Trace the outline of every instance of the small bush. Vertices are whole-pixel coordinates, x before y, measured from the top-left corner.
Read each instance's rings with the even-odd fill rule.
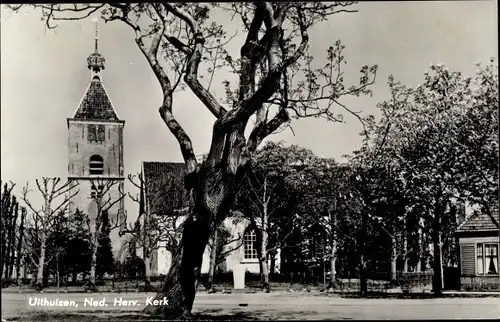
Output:
[[[83,287],[84,291],[87,292],[97,292],[99,291],[96,285],[90,282],[87,282]]]
[[[2,288],[6,288],[13,285],[17,285],[16,281],[13,279],[8,278],[6,279],[7,278],[2,278]]]
[[[402,291],[403,295],[410,295],[411,291],[413,287],[411,282],[409,281],[403,281],[400,286]]]

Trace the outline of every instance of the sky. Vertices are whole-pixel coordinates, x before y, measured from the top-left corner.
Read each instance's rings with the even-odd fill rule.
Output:
[[[1,180],[17,182],[16,193],[27,182],[46,176],[66,178],[68,157],[66,118],[72,117],[90,81],[90,74],[85,61],[94,48],[94,24],[91,20],[59,22],[57,30],[46,30],[37,11],[26,9],[16,14],[1,6]],[[423,82],[424,71],[433,63],[442,63],[467,75],[473,75],[475,62],[487,62],[491,56],[498,60],[497,9],[496,0],[472,1],[362,2],[354,6],[359,12],[336,15],[314,27],[310,34],[310,52],[320,64],[326,58],[326,49],[338,39],[345,45],[346,76],[355,80],[362,65],[378,64],[377,83],[372,86],[373,96],[353,99],[344,102],[354,110],[377,116],[376,104],[388,98],[387,78],[391,74],[403,83],[413,85]],[[176,141],[159,116],[158,111],[162,98],[160,86],[134,41],[134,35],[130,28],[117,22],[99,24],[99,52],[107,59],[102,79],[119,118],[126,121],[124,132],[124,161],[126,173],[138,173],[142,161],[183,161]],[[353,117],[345,114],[345,123],[332,123],[316,118],[295,121],[292,125],[293,131],[287,130],[272,136],[270,140],[281,140],[310,149],[319,156],[338,158],[360,147],[362,125]],[[174,113],[193,141],[195,153],[199,155],[208,152],[214,118],[193,94],[187,91],[175,95]],[[240,33],[233,40],[230,47],[237,54],[245,36]],[[217,19],[227,22],[227,30],[237,30],[237,22],[231,21],[227,15],[221,14]],[[128,214],[137,213],[137,206],[128,199],[126,205]],[[213,87],[218,98],[224,94],[220,81]],[[133,191],[133,185],[126,184],[126,190]],[[216,80],[222,80],[225,75],[217,75]]]

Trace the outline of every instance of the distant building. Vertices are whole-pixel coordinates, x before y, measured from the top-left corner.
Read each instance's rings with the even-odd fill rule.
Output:
[[[71,195],[77,189],[78,193],[71,201],[69,206],[70,214],[78,209],[88,214],[91,219],[95,219],[97,207],[91,196],[99,191],[101,185],[107,182],[116,182],[109,192],[109,197],[116,200],[124,191],[123,132],[125,121],[119,119],[106,91],[102,79],[102,71],[105,67],[105,60],[98,50],[98,40],[96,27],[95,50],[87,59],[87,64],[91,74],[91,79],[86,91],[72,118],[67,118],[68,134],[68,178],[72,183]],[[108,211],[111,221],[125,225],[124,214],[124,197]],[[115,257],[123,257],[123,244],[118,234],[118,229],[114,229],[110,236]]]
[[[457,237],[459,242],[460,252],[460,281],[461,287],[469,289],[494,286],[498,285],[499,281],[499,229],[490,216],[484,212],[476,211],[465,220],[457,229]],[[495,209],[492,215],[498,225],[499,219],[498,209]]]
[[[176,225],[183,222],[189,209],[189,197],[183,187],[184,181],[185,167],[184,163],[166,162],[143,162],[141,167],[142,181],[140,213],[141,211],[141,227],[143,227],[145,219],[163,211],[177,217],[174,221]],[[228,254],[224,262],[219,267],[225,272],[233,271],[259,273],[259,261],[257,252],[255,232],[249,228],[249,221],[234,217],[228,217],[223,224],[230,233],[232,239],[240,239],[226,246],[226,250],[236,249]],[[165,242],[161,242],[153,252],[150,269],[152,276],[167,274],[171,264],[172,254],[165,246]],[[201,273],[208,273],[210,256],[209,247],[206,247],[203,259]],[[280,262],[279,250],[274,265],[275,270],[279,272]],[[143,251],[139,245],[137,249],[137,255],[142,257]]]

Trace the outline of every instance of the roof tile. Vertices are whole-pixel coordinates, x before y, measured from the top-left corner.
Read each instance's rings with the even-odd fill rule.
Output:
[[[494,230],[498,229],[493,222],[491,218],[488,214],[480,212],[482,213],[475,213],[468,218],[466,220],[458,229],[458,232],[475,231]],[[498,210],[493,210],[493,216],[499,223],[499,214]]]
[[[146,192],[146,200],[152,213],[167,212],[174,210],[178,210],[188,206],[190,201],[189,195],[184,186],[184,175],[186,171],[184,163],[180,162],[143,162],[143,179]]]
[[[79,107],[74,116],[75,119],[96,120],[118,120],[117,116],[102,83],[98,81],[93,80],[90,85]]]

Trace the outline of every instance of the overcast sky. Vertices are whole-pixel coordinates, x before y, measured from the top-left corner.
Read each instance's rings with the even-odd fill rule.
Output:
[[[2,7],[1,26],[1,179],[14,181],[20,186],[42,176],[58,176],[65,178],[67,174],[67,134],[66,117],[72,117],[90,80],[90,73],[86,65],[86,59],[93,50],[94,25],[91,20],[61,22],[56,31],[46,30],[38,12],[29,9],[15,15]],[[347,102],[352,109],[377,115],[375,105],[388,97],[387,78],[390,73],[403,83],[415,85],[423,82],[423,73],[431,63],[441,62],[468,75],[473,75],[475,61],[487,62],[490,57],[498,58],[497,11],[496,1],[417,1],[413,2],[363,2],[356,5],[358,13],[337,15],[317,26],[310,34],[310,53],[323,60],[328,47],[339,38],[346,47],[347,73],[357,78],[360,66],[378,64],[379,69],[373,97],[351,100]],[[139,172],[141,161],[181,161],[181,155],[175,140],[159,117],[158,110],[162,98],[160,88],[146,61],[135,44],[132,31],[121,23],[99,23],[99,50],[106,59],[103,81],[119,118],[125,120],[124,141],[125,173]],[[308,148],[320,156],[338,158],[359,146],[361,126],[355,119],[346,115],[346,123],[328,123],[320,119],[301,120],[293,124],[294,133],[288,130],[271,138],[281,140]],[[208,152],[213,118],[190,92],[176,95],[174,113],[191,137],[197,154]],[[233,40],[236,53],[244,38],[240,35]],[[136,207],[127,201],[129,214],[136,212]],[[218,97],[223,95],[222,86],[216,88]],[[230,30],[235,30],[234,22],[228,22]],[[221,14],[220,19],[229,19]]]

